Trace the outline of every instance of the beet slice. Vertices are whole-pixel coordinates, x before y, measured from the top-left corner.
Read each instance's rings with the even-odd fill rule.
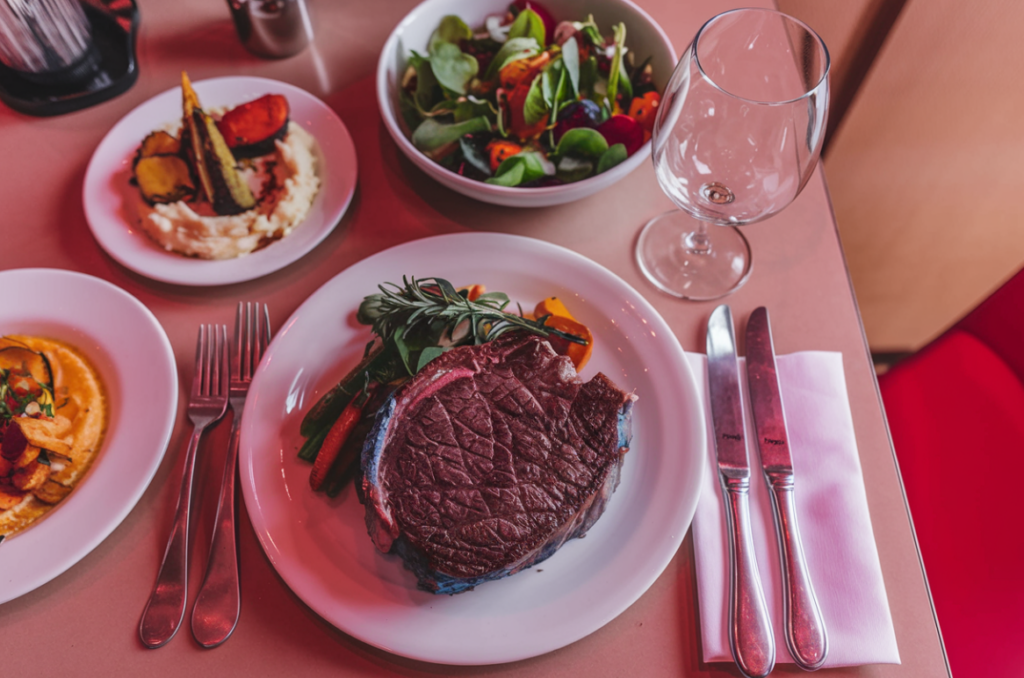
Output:
[[[217,122],[217,126],[232,152],[236,158],[253,158],[271,153],[275,147],[274,142],[286,135],[289,118],[289,104],[283,95],[269,94],[250,102],[237,106],[229,111]]]
[[[633,119],[625,115],[618,114],[612,116],[597,127],[597,131],[604,137],[610,147],[618,142],[624,144],[628,157],[633,154],[644,144],[644,133],[643,126]]]

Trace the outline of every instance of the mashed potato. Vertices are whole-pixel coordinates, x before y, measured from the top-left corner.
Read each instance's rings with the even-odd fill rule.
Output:
[[[276,153],[257,159],[242,171],[257,198],[257,207],[240,214],[228,216],[216,216],[205,203],[189,203],[184,201],[141,207],[141,224],[146,233],[167,250],[206,259],[228,259],[247,254],[268,243],[286,236],[305,219],[320,187],[320,180],[317,174],[314,138],[294,122],[290,122],[285,137],[276,142]]]

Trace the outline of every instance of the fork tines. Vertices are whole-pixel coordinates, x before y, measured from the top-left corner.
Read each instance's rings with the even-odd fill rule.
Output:
[[[231,374],[232,382],[249,382],[269,342],[270,332],[269,312],[267,305],[254,302],[239,302],[236,314],[234,338],[235,348],[232,355]]]
[[[226,377],[228,373],[227,350],[227,329],[225,325],[214,325],[206,324],[200,326],[197,336],[196,356],[192,392],[192,397],[207,397],[217,395],[226,390]]]

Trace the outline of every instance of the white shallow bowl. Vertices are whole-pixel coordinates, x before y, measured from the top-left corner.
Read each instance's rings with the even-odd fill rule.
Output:
[[[385,125],[403,153],[424,172],[447,187],[469,197],[494,204],[518,207],[540,207],[566,203],[586,197],[610,186],[624,177],[649,158],[651,144],[648,140],[637,152],[615,167],[599,175],[579,182],[552,187],[526,188],[496,186],[464,177],[447,169],[425,156],[410,141],[399,111],[399,83],[411,51],[425,53],[429,38],[445,15],[455,14],[476,30],[487,16],[501,12],[511,4],[508,0],[426,0],[411,11],[393,30],[383,48],[377,68],[377,100]],[[642,59],[651,56],[655,82],[659,89],[664,87],[677,62],[677,55],[667,35],[651,17],[629,0],[545,0],[541,3],[557,20],[584,21],[589,13],[593,15],[603,34],[609,34],[614,23],[624,22],[627,29],[626,47]]]
[[[109,411],[108,427],[98,457],[71,493],[40,520],[4,541],[0,548],[0,604],[16,598],[52,580],[86,556],[116,528],[136,504],[151,481],[165,453],[175,420],[178,402],[177,371],[172,348],[158,319],[135,297],[104,280],[79,273],[53,269],[14,269],[0,272],[0,287],[13,292],[0,301],[0,335],[17,334],[46,337],[66,342],[81,351],[97,369],[105,389]]]

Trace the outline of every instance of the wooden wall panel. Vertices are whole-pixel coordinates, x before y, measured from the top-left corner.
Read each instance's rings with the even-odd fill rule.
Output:
[[[869,341],[874,350],[915,350],[952,323],[1024,264],[1024,87],[1020,87],[1024,66],[1024,4],[1012,0],[909,0],[836,134],[824,165],[844,246]],[[843,3],[780,1],[780,5],[806,4],[840,22],[849,10]],[[798,7],[788,10],[813,25],[815,19]],[[826,21],[820,22],[823,35],[832,30]]]

